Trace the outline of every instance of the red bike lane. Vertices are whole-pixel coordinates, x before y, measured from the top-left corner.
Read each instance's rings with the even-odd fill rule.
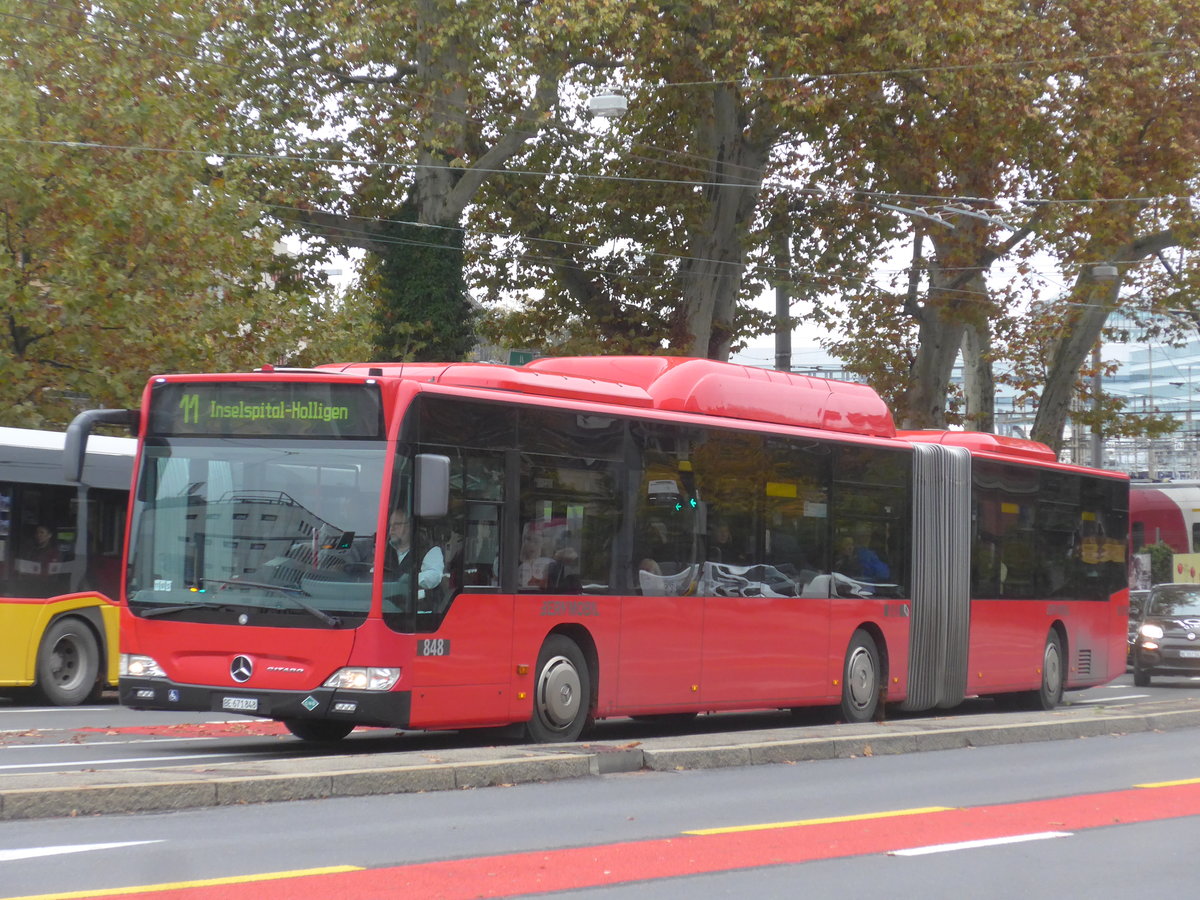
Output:
[[[666,838],[487,856],[366,869],[266,874],[183,884],[41,896],[39,900],[54,898],[144,897],[159,900],[310,900],[315,897],[336,897],[340,900],[376,900],[387,897],[416,897],[445,900],[510,897],[873,854],[891,853],[965,842],[1036,838],[1134,823],[1200,815],[1200,780],[1137,787],[1118,791],[979,807],[899,810],[839,818],[716,829]]]

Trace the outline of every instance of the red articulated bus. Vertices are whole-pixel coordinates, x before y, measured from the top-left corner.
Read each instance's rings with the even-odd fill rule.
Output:
[[[1054,707],[1065,689],[1105,683],[1124,671],[1127,618],[1128,479],[1121,475],[1063,465],[1042,445],[973,433],[898,433],[885,403],[865,386],[697,359],[655,357],[544,358],[520,367],[480,364],[357,364],[243,374],[155,376],[136,415],[140,443],[122,597],[120,699],[131,708],[232,712],[277,719],[304,740],[338,740],[358,725],[420,730],[523,724],[532,741],[573,741],[594,718],[839,705],[845,721],[870,721],[889,703],[910,710],[949,708],[976,694],[1039,708]],[[121,413],[94,411],[72,425],[77,438]]]

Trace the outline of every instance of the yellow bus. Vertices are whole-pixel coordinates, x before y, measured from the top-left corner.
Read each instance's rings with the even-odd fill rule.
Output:
[[[63,707],[96,701],[105,688],[116,686],[118,671],[117,608],[110,598],[117,597],[131,473],[136,444],[133,439],[96,436],[89,443],[80,483],[66,479],[63,462],[65,438],[64,433],[0,427],[0,692]]]

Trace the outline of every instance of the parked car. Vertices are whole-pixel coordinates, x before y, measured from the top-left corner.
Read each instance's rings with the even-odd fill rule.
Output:
[[[1127,654],[1126,667],[1127,671],[1132,669],[1133,661],[1133,652],[1141,622],[1141,618],[1146,598],[1150,595],[1150,590],[1133,590],[1129,591],[1130,603],[1127,640]]]
[[[1139,618],[1132,652],[1133,675],[1135,686],[1148,686],[1153,675],[1189,675],[1200,674],[1200,584],[1160,584],[1152,587]]]

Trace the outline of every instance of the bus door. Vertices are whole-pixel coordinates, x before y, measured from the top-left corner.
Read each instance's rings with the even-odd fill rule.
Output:
[[[704,602],[699,589],[703,572],[699,538],[703,532],[702,511],[697,500],[690,462],[686,454],[686,437],[668,426],[639,425],[633,430],[644,466],[640,478],[631,472],[630,483],[634,490],[632,563],[635,593],[622,601],[617,702],[623,709],[653,709],[695,706],[699,699],[703,644]]]
[[[827,543],[829,453],[823,445],[801,445],[750,434],[713,431],[694,451],[697,479],[708,508],[703,589],[706,595],[703,699],[720,703],[755,701],[788,705],[789,701],[822,696],[827,691],[830,596]]]

